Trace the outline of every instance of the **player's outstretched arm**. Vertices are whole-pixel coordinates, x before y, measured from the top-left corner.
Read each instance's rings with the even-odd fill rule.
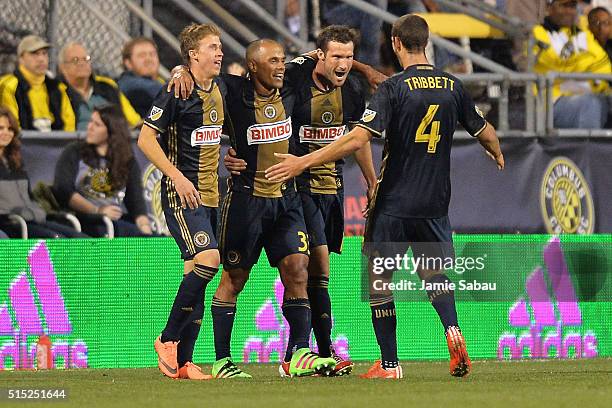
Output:
[[[299,157],[289,154],[274,153],[281,162],[267,169],[265,173],[268,180],[275,181],[283,181],[288,180],[302,173],[305,169],[336,161],[358,150],[371,140],[372,134],[367,129],[357,126],[347,134],[323,148],[309,154]]]
[[[499,170],[503,170],[505,166],[504,158],[500,146],[499,140],[496,134],[495,128],[491,124],[487,122],[485,127],[477,136],[480,143],[484,148],[489,156],[496,162]]]
[[[140,132],[137,144],[145,156],[165,175],[173,181],[176,190],[181,202],[183,208],[188,207],[194,209],[203,204],[199,193],[193,184],[169,161],[158,142],[156,137],[157,131],[145,124],[142,128]]]
[[[372,154],[370,142],[367,142],[365,145],[354,153],[355,160],[356,160],[359,166],[363,176],[366,182],[367,188],[367,192],[368,206],[373,197],[377,181],[376,174],[374,167],[372,158]],[[367,215],[368,207],[363,212],[365,217]]]

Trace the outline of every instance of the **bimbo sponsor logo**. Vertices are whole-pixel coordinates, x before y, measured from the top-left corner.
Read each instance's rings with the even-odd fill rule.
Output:
[[[559,238],[553,238],[544,249],[544,261],[547,268],[537,267],[527,278],[525,284],[527,299],[520,297],[508,311],[509,326],[526,329],[520,335],[507,333],[500,336],[498,343],[498,359],[503,359],[507,349],[511,359],[531,358],[536,359],[559,358],[593,358],[598,356],[596,334],[584,327],[581,313],[574,288],[560,244]],[[547,277],[554,295],[554,301],[548,288]]]
[[[284,292],[284,287],[278,277],[274,283],[274,290],[275,298],[266,300],[256,313],[255,320],[256,329],[262,333],[258,336],[251,336],[246,339],[243,349],[243,362],[251,362],[266,363],[271,362],[271,355],[276,354],[279,362],[284,356],[289,338],[289,325],[283,316],[281,308]],[[349,344],[346,336],[340,335],[332,339],[332,344],[336,353],[341,357],[345,359],[349,359]],[[311,337],[310,346],[311,350],[317,352],[316,342]]]
[[[83,368],[87,367],[88,348],[84,341],[78,339],[71,344],[60,337],[70,335],[73,330],[45,242],[39,242],[30,252],[27,260],[30,267],[30,272],[22,271],[11,282],[8,289],[8,302],[0,303],[0,337],[11,336],[12,340],[0,342],[0,369],[4,369],[10,366],[7,362],[12,360],[12,367],[18,369],[29,369],[34,368],[36,359],[36,339],[41,335],[46,334],[52,338],[51,352],[54,367],[62,359],[65,368]]]
[[[323,127],[301,126],[299,132],[300,143],[330,143],[342,136],[345,132],[346,126],[342,125],[343,126],[331,127]]]
[[[212,145],[219,144],[221,140],[222,127],[217,125],[209,125],[207,126],[202,126],[192,131],[191,136],[191,145],[193,146]]]
[[[284,120],[272,123],[251,125],[247,130],[247,140],[249,145],[271,143],[288,139],[291,135],[292,131],[292,126],[291,119],[290,117]]]

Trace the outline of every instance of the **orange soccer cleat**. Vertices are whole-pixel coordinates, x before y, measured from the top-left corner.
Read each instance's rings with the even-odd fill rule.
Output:
[[[471,362],[467,352],[465,340],[459,328],[455,326],[450,326],[447,331],[446,334],[447,343],[450,356],[450,375],[457,377],[463,377],[468,375],[471,370]]]
[[[401,366],[398,365],[397,367],[390,369],[384,369],[381,364],[380,360],[375,362],[365,374],[360,375],[360,378],[371,379],[377,378],[390,379],[399,379],[403,378],[403,372]]]
[[[340,376],[349,375],[352,371],[354,364],[352,361],[344,359],[337,354],[332,350],[332,356],[336,361],[336,365],[334,369],[331,374],[333,376]]]
[[[281,361],[283,362],[280,364],[278,369],[280,377],[291,377],[289,370],[290,366],[290,362]]]
[[[178,370],[177,355],[177,350],[178,342],[169,341],[164,343],[161,342],[161,335],[155,341],[154,346],[155,350],[158,355],[158,367],[163,374],[171,378],[178,378],[179,374]]]
[[[191,362],[187,362],[186,364],[182,366],[179,370],[179,374],[178,378],[182,379],[197,380],[209,380],[213,378],[212,375],[204,374],[201,368]]]

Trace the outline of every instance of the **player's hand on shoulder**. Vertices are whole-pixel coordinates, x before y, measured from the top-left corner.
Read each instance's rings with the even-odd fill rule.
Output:
[[[178,175],[172,178],[175,188],[180,200],[182,208],[185,209],[188,207],[191,209],[196,209],[199,205],[203,205],[201,198],[199,193],[191,181],[186,178],[181,172]]]
[[[194,82],[189,72],[188,68],[182,65],[180,65],[173,68],[171,72],[171,77],[168,83],[167,90],[170,93],[174,87],[174,92],[175,98],[180,98],[184,100],[188,98],[191,94],[194,88]]]
[[[303,164],[303,157],[298,157],[288,154],[275,153],[275,157],[281,162],[266,169],[265,174],[266,178],[271,181],[277,182],[290,180],[303,172],[305,168]]]
[[[246,170],[248,164],[244,160],[236,157],[237,153],[233,148],[230,148],[227,153],[224,157],[224,165],[229,172],[233,175],[240,175],[240,172]]]
[[[388,79],[388,76],[380,72],[372,67],[368,65],[366,70],[364,74],[370,86],[375,90],[376,90],[381,83]]]

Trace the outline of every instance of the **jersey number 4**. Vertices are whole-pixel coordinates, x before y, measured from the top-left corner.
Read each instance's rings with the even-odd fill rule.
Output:
[[[434,118],[440,106],[441,105],[430,105],[426,114],[423,118],[417,130],[415,139],[415,143],[428,143],[427,152],[432,154],[436,152],[437,145],[441,137],[439,133],[440,125],[440,121],[434,121]],[[431,127],[429,133],[426,133],[428,127]]]

